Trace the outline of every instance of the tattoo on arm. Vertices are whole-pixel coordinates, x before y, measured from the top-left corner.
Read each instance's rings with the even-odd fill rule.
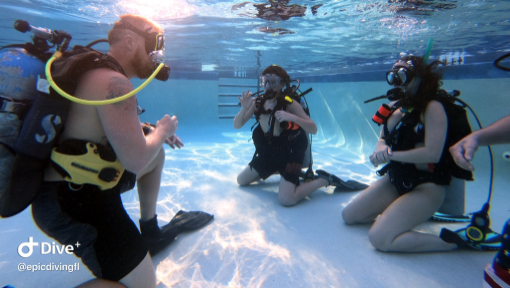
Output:
[[[107,86],[107,93],[108,93],[106,97],[108,99],[112,99],[117,98],[126,94],[132,91],[132,86],[129,80],[123,77],[114,76],[116,77],[111,77]],[[115,103],[115,104],[119,104],[123,101]]]

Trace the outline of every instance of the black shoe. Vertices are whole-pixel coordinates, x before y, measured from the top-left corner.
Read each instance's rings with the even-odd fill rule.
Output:
[[[157,223],[157,214],[154,218],[142,222],[140,219],[140,228],[141,234],[149,249],[150,256],[155,256],[173,241],[179,233],[197,229],[208,223],[214,216],[210,214],[200,211],[190,211],[188,212],[180,210],[167,225],[160,228]]]

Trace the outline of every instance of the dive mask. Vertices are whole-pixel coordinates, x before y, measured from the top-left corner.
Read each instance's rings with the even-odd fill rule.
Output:
[[[120,23],[115,25],[113,29],[124,29],[129,30],[137,34],[145,39],[145,49],[147,54],[150,55],[152,60],[156,63],[162,63],[164,60],[164,36],[162,33],[154,32],[149,32],[152,28],[151,26],[144,31],[135,27],[135,26],[130,23],[126,21],[120,21]]]
[[[265,90],[271,89],[277,86],[281,83],[281,78],[278,76],[274,74],[265,74],[260,77],[260,87],[261,85],[264,89]]]
[[[155,65],[155,69],[160,63],[164,63],[165,59],[164,36],[162,33],[154,32],[149,32],[152,28],[148,28],[144,31],[136,27],[130,23],[126,21],[121,21],[112,28],[114,29],[124,29],[129,30],[137,34],[145,39],[145,48],[146,52],[149,56]],[[155,77],[157,80],[164,81],[168,80],[170,72],[170,67],[166,64]]]
[[[386,74],[386,79],[389,84],[393,86],[405,86],[411,82],[415,73],[414,72],[414,68],[411,61],[406,62],[400,61],[394,65],[392,70],[388,71]]]

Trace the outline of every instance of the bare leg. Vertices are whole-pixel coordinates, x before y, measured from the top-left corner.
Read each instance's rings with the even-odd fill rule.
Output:
[[[248,185],[253,182],[258,180],[261,179],[261,178],[258,173],[255,169],[252,169],[248,166],[247,165],[239,175],[238,174],[237,181],[240,186],[244,186]]]
[[[148,252],[146,256],[138,266],[127,275],[119,281],[121,283],[130,288],[138,288],[136,287],[145,288],[149,288],[156,287],[156,276],[155,269],[150,256]]]
[[[348,224],[365,223],[374,221],[376,217],[380,214],[394,201],[400,196],[396,190],[396,189],[390,181],[388,175],[386,175],[361,192],[353,201],[346,206],[342,212],[342,216],[345,223]]]
[[[137,176],[137,181],[138,193],[140,201],[140,206],[141,220],[144,221],[151,219],[156,215],[156,206],[159,190],[160,189],[161,175],[163,169],[165,158],[165,153],[162,147],[160,151],[154,160]]]
[[[296,204],[300,200],[305,197],[309,195],[315,191],[320,188],[328,185],[329,183],[327,180],[320,178],[307,182],[303,183],[298,186],[288,181],[281,177],[278,196],[281,204],[285,206],[291,206]]]
[[[443,201],[445,193],[444,187],[431,183],[425,183],[420,185],[414,190],[398,198],[384,211],[371,228],[369,232],[369,238],[374,247],[382,251],[411,252],[444,251],[456,249],[458,245],[445,242],[437,236],[413,231],[411,229],[429,219],[439,207]]]

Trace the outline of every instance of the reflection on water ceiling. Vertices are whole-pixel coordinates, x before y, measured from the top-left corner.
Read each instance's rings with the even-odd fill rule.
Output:
[[[257,67],[257,54],[262,66],[276,63],[284,66],[293,73],[332,74],[340,69],[390,63],[404,51],[423,55],[429,38],[433,38],[435,43],[432,58],[439,58],[445,55],[462,55],[463,61],[455,64],[473,63],[481,60],[485,55],[509,50],[509,25],[508,12],[510,5],[509,1],[482,0],[460,1],[448,0],[436,1],[414,0],[364,0],[360,1],[320,0],[219,1],[203,0],[103,0],[96,1],[45,0],[3,1],[2,7],[13,10],[12,6],[20,7],[16,13],[6,13],[8,19],[1,19],[3,27],[10,27],[13,20],[22,13],[44,16],[50,12],[56,21],[47,18],[44,23],[32,23],[36,26],[52,25],[51,29],[65,29],[78,35],[72,39],[88,41],[105,36],[110,26],[121,14],[130,13],[139,14],[153,19],[164,27],[167,40],[167,60],[176,70],[202,71],[202,67],[214,67],[215,71],[233,71],[234,67],[245,67],[249,70]],[[2,46],[10,39],[0,39]]]

